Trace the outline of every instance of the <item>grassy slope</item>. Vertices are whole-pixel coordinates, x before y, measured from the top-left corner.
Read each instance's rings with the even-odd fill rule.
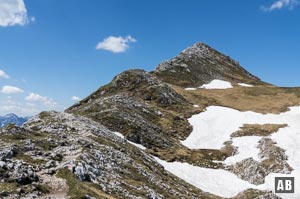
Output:
[[[217,90],[200,89],[195,91],[187,91],[180,87],[172,86],[174,90],[175,90],[186,98],[190,102],[194,104],[199,104],[202,111],[208,106],[213,105],[221,106],[233,108],[242,111],[253,111],[265,114],[268,113],[278,113],[283,112],[288,110],[288,107],[294,106],[300,104],[300,88],[285,88],[266,85],[265,86],[245,87],[235,87],[231,89]]]

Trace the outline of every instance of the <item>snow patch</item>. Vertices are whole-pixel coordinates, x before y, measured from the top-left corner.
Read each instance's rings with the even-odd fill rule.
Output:
[[[225,81],[216,79],[214,81],[213,79],[210,83],[202,85],[200,88],[209,89],[224,89],[233,88],[230,82]]]
[[[125,136],[118,132],[111,132],[121,138],[126,140],[126,141],[132,145],[133,145],[138,148],[142,150],[146,150],[147,148],[140,144],[135,143],[128,140],[124,137]]]
[[[185,88],[185,90],[190,91],[194,91],[198,89],[196,88]]]
[[[236,196],[239,193],[250,188],[255,188],[255,185],[252,185],[249,183],[240,179],[234,174],[224,170],[218,169],[211,169],[203,168],[191,165],[187,163],[174,162],[170,163],[162,160],[158,158],[155,158],[158,163],[159,163],[168,171],[182,179],[191,184],[206,192],[220,196],[228,198]]]
[[[118,132],[111,132],[114,134],[123,139],[125,139],[124,135]]]
[[[241,112],[237,110],[225,107],[215,106],[210,106],[202,113],[194,115],[189,119],[189,123],[193,126],[193,130],[186,140],[182,141],[182,144],[191,149],[219,149],[223,147],[223,143],[230,140],[230,135],[241,127],[245,124],[264,124],[268,123],[273,124],[277,124],[286,123],[286,120],[282,121],[281,116],[285,115],[286,113],[278,115],[268,114],[264,115],[262,114],[249,111],[245,112]]]
[[[258,155],[259,154],[259,150],[257,147],[258,143],[261,138],[260,136],[246,136],[244,137],[238,137],[233,139],[232,142],[233,142],[232,145],[238,148],[238,154],[235,155],[227,158],[224,162],[226,164],[231,165],[239,162],[245,159],[252,157],[254,160],[259,161],[260,161],[260,159]]]
[[[249,111],[243,112],[229,108],[216,106],[211,106],[204,112],[193,116],[188,120],[193,127],[193,131],[186,140],[181,143],[191,149],[219,149],[224,146],[223,143],[230,140],[230,135],[245,124],[288,124],[288,126],[271,135],[270,138],[275,142],[277,146],[283,149],[288,157],[287,163],[294,169],[291,174],[278,174],[272,173],[267,176],[264,184],[257,186],[244,182],[233,174],[229,174],[222,170],[206,169],[189,165],[185,163],[173,163],[159,162],[168,170],[179,177],[205,191],[222,196],[233,196],[235,193],[243,191],[249,188],[253,188],[270,191],[274,191],[274,181],[275,177],[295,177],[295,194],[277,194],[284,199],[300,199],[300,120],[300,107],[290,107],[289,111],[279,114],[262,114]],[[232,138],[233,145],[238,147],[238,154],[232,157],[227,158],[224,163],[233,164],[249,157],[259,160],[257,145],[260,137],[256,136],[252,137],[248,136],[241,138]],[[225,186],[226,190],[223,190]]]
[[[133,145],[142,150],[146,150],[147,148],[140,144],[135,143],[128,140],[127,141],[127,142]]]
[[[238,83],[239,86],[246,87],[253,87],[253,85],[242,83]]]

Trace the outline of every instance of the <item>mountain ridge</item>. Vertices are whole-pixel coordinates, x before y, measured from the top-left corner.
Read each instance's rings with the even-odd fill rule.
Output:
[[[0,193],[0,197],[15,198],[19,197],[28,198],[37,197],[53,199],[57,198],[88,199],[101,198],[162,199],[166,198],[205,199],[281,199],[269,190],[253,189],[254,185],[262,185],[270,172],[287,173],[293,170],[290,166],[284,148],[280,148],[270,137],[262,137],[259,144],[260,155],[264,157],[263,162],[249,157],[232,165],[226,165],[224,161],[239,154],[239,149],[232,140],[252,136],[270,136],[288,125],[284,123],[266,124],[245,124],[228,138],[220,143],[221,147],[201,148],[193,148],[184,142],[193,132],[195,125],[190,121],[193,116],[206,113],[211,106],[222,110],[226,107],[242,114],[252,111],[263,114],[269,113],[278,114],[289,110],[289,107],[299,105],[300,89],[294,88],[281,88],[263,82],[243,69],[233,60],[203,44],[196,44],[195,49],[189,48],[173,60],[174,64],[165,63],[151,73],[140,69],[127,70],[114,77],[111,82],[103,86],[84,99],[60,113],[53,111],[43,112],[31,119],[21,127],[10,125],[0,129],[0,171],[3,175],[0,185],[6,191]],[[178,165],[198,169],[205,173],[216,171],[234,177],[235,181],[253,184],[240,191],[220,196],[210,188],[215,188],[219,181],[202,186],[195,186],[199,183],[179,176],[189,177],[184,169],[177,174]],[[210,84],[214,79],[232,86],[219,89],[211,89],[211,87],[200,87],[204,84]],[[222,119],[223,115],[214,115],[213,119]],[[206,65],[210,61],[214,61],[218,64]],[[214,130],[217,124],[207,128]],[[206,138],[198,142],[207,142]],[[212,66],[212,70],[206,66]]]
[[[13,113],[9,113],[11,114],[7,114],[3,116],[0,116],[0,128],[5,126],[9,124],[14,124],[18,126],[20,126],[24,124],[30,117],[20,117]]]

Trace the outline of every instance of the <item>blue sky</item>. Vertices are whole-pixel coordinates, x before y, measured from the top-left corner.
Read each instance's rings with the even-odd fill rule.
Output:
[[[0,0],[0,115],[7,113],[14,112],[20,115],[33,115],[42,110],[63,110],[72,104],[79,98],[84,98],[99,87],[109,82],[115,75],[129,68],[142,68],[149,71],[154,69],[157,64],[176,55],[181,51],[196,42],[202,41],[237,60],[248,70],[268,82],[283,86],[300,86],[299,74],[300,40],[300,4],[298,0],[253,0],[249,1],[231,0],[178,0],[168,1],[154,0],[150,1],[130,0],[42,0]]]

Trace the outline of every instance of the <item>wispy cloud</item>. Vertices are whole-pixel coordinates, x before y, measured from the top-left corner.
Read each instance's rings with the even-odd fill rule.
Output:
[[[0,70],[0,78],[9,79],[9,75],[8,75],[2,70]]]
[[[0,115],[4,115],[10,113],[14,113],[21,116],[31,116],[36,114],[42,111],[57,110],[62,110],[63,108],[56,101],[49,97],[45,96],[32,92],[28,93],[25,89],[20,88],[14,85],[12,82],[16,82],[23,83],[27,81],[23,80],[10,79],[9,75],[3,70],[0,70],[0,80],[4,79],[8,79],[7,82],[11,82],[13,84],[7,83],[7,85],[0,86]]]
[[[136,39],[129,35],[125,37],[119,36],[120,37],[110,36],[106,38],[101,42],[98,43],[96,47],[97,50],[105,50],[110,51],[114,53],[119,53],[126,52],[126,51],[129,47],[129,43],[136,42]]]
[[[22,25],[20,26],[28,24],[30,21],[34,21],[36,19],[33,17],[29,18],[27,12],[27,10],[25,5],[24,0],[0,0],[0,26],[5,27],[9,26]]]
[[[269,6],[261,6],[261,10],[265,11],[266,12],[271,12],[275,10],[280,10],[284,8],[287,8],[291,10],[297,6],[300,5],[300,1],[298,0],[278,0],[274,2]]]
[[[76,102],[81,100],[82,99],[77,96],[72,96],[71,99],[72,101],[76,101]]]
[[[1,105],[1,108],[3,112],[3,114],[12,113],[14,113],[21,116],[30,116],[34,115],[39,112],[40,112],[40,110],[33,108],[35,107],[30,107],[22,105]]]
[[[12,94],[23,93],[25,92],[21,89],[17,87],[11,86],[5,85],[7,86],[3,86],[1,92],[5,94]]]
[[[30,93],[29,95],[25,97],[25,100],[29,102],[39,102],[44,104],[45,105],[49,106],[53,106],[57,104],[54,100],[45,96],[42,96],[38,94],[34,93]]]

